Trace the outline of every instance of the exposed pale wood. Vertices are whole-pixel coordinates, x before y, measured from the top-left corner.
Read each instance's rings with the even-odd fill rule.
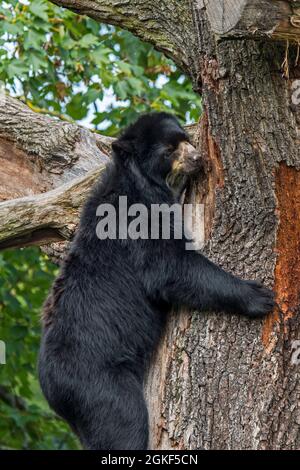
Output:
[[[300,39],[300,23],[297,28],[297,16],[300,22],[299,11],[299,2],[291,0],[287,1],[277,0],[204,0],[201,4],[205,5],[212,30],[218,35],[222,37],[239,38],[252,38],[263,37],[282,40],[287,40],[298,42]]]
[[[240,20],[242,16],[243,12],[248,0],[204,0],[204,4],[206,8],[209,20],[212,28],[215,33],[222,35],[227,33],[237,25]]]

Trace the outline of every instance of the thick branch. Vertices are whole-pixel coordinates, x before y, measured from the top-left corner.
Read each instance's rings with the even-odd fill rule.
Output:
[[[0,163],[1,167],[0,180],[0,200],[10,199],[40,193],[56,187],[88,172],[107,162],[111,139],[91,132],[78,126],[42,115],[34,112],[21,102],[6,95],[0,95]]]
[[[111,138],[98,135],[78,126],[36,113],[19,101],[0,93],[0,163],[1,167],[0,180],[0,200],[7,201],[0,204],[1,248],[24,246],[32,244],[43,245],[43,249],[57,262],[62,258],[65,250],[65,240],[69,239],[77,223],[79,208],[98,173],[109,160]],[[43,244],[63,239],[63,242],[47,245]]]
[[[162,0],[158,2],[155,0],[51,0],[56,4],[60,6],[66,7],[80,14],[85,14],[100,22],[115,25],[128,30],[143,40],[152,44],[158,49],[174,60],[185,72],[189,74],[194,60],[193,55],[195,48],[195,36],[189,0]]]
[[[0,240],[0,249],[11,247],[23,246],[35,244],[40,245],[55,241],[68,240],[70,239],[77,224],[79,210],[83,203],[89,191],[105,166],[104,164],[100,169],[94,170],[79,178],[75,178],[72,182],[64,184],[58,188],[43,194],[21,198],[0,203],[0,219],[1,223]]]
[[[222,37],[240,38],[267,37],[277,40],[289,40],[297,42],[300,41],[300,13],[299,2],[292,0],[280,1],[267,0],[200,0],[199,4],[202,8],[205,6],[212,30],[218,35]]]

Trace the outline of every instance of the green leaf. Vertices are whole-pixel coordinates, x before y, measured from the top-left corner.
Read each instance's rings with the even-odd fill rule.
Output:
[[[90,57],[92,61],[96,64],[101,66],[109,63],[109,54],[112,52],[111,49],[104,47],[98,47],[91,52],[90,53]]]
[[[103,94],[102,90],[94,88],[90,88],[84,97],[84,100],[86,104],[94,103],[97,99],[101,99],[103,98]]]
[[[33,29],[31,29],[27,32],[25,32],[24,37],[24,48],[25,50],[34,49],[39,49],[42,44],[44,40],[44,35],[38,32]]]
[[[22,61],[15,59],[13,59],[9,64],[7,67],[7,72],[8,78],[25,77],[28,72],[28,66]]]
[[[44,56],[41,52],[36,51],[32,51],[28,54],[28,58],[29,62],[32,66],[34,72],[38,72],[41,69],[46,67]]]
[[[2,28],[4,33],[7,33],[13,35],[21,34],[23,27],[21,23],[11,23],[2,21],[0,22],[1,28]]]
[[[121,100],[125,100],[127,97],[127,95],[128,85],[126,81],[122,80],[123,81],[119,81],[115,86],[115,91],[117,95]]]
[[[45,21],[48,21],[48,16],[47,12],[48,8],[46,2],[43,0],[31,0],[29,7],[30,12],[34,14],[36,16],[40,18]]]
[[[84,103],[84,99],[82,93],[77,93],[79,94],[74,95],[71,101],[67,104],[66,109],[67,113],[74,119],[79,120],[84,118],[87,113],[87,108],[85,104]]]
[[[88,48],[98,43],[98,38],[92,34],[87,34],[83,36],[78,43],[79,46],[83,48]]]

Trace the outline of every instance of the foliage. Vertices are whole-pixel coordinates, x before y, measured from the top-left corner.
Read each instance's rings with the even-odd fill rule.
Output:
[[[0,448],[31,449],[41,449],[76,448],[76,441],[64,423],[53,417],[41,395],[36,381],[36,360],[40,336],[40,309],[57,269],[36,247],[19,250],[10,250],[0,253],[0,339],[5,340],[6,346],[6,365],[0,365]],[[11,406],[12,401],[17,401],[17,406]],[[9,400],[2,400],[6,393]]]
[[[138,113],[154,110],[167,110],[174,113],[183,121],[198,119],[200,102],[192,90],[190,82],[171,62],[147,44],[143,43],[128,32],[109,26],[100,25],[92,19],[74,14],[68,10],[64,10],[44,0],[31,0],[28,5],[18,1],[0,2],[0,67],[0,79],[18,96],[22,96],[28,104],[77,121],[83,120],[111,135],[115,134],[117,130],[135,119]]]
[[[191,84],[171,62],[147,44],[143,43],[129,33],[110,26],[101,25],[90,19],[60,8],[44,0],[28,0],[4,2],[0,0],[0,79],[10,93],[22,99],[35,110],[78,122],[111,135],[134,120],[138,113],[154,110],[167,110],[177,115],[183,122],[197,120],[200,110],[200,101],[192,91]],[[7,365],[0,365],[0,448],[33,449],[55,449],[76,448],[78,443],[64,423],[53,416],[39,390],[36,374],[36,360],[40,336],[39,312],[57,269],[36,247],[20,250],[11,250],[0,253],[0,340],[5,340],[7,348]]]

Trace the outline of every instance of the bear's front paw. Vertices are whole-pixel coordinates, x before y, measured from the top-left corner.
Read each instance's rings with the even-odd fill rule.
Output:
[[[264,286],[258,282],[254,281],[245,281],[243,291],[243,313],[247,315],[253,317],[262,316],[272,311],[272,310],[276,304],[274,298],[274,293],[269,289]]]

